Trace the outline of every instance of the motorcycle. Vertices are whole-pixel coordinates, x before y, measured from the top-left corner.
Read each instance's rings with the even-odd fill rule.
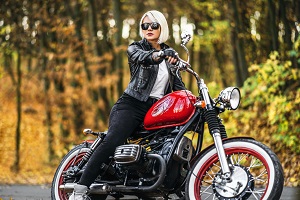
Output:
[[[189,52],[186,46],[192,35],[182,34],[182,41],[181,45],[187,53],[187,61],[178,57],[178,62],[174,67],[177,72],[182,71],[188,72],[196,78],[199,96],[187,90],[176,91],[165,96],[156,102],[146,114],[143,125],[127,139],[125,144],[117,147],[114,154],[110,158],[110,163],[103,163],[100,167],[102,172],[88,190],[90,199],[105,199],[109,196],[120,198],[126,195],[133,195],[141,199],[158,197],[166,199],[177,198],[191,200],[197,199],[240,200],[252,199],[273,200],[279,200],[283,187],[283,170],[278,158],[267,146],[249,137],[236,137],[228,138],[225,127],[219,115],[227,110],[235,110],[239,107],[241,96],[238,87],[229,87],[220,92],[217,98],[211,98],[206,84],[192,68],[189,62]],[[55,173],[52,184],[51,194],[52,200],[66,200],[71,194],[75,185],[79,180],[90,157],[106,136],[106,132],[95,132],[90,129],[85,129],[83,133],[97,136],[93,141],[88,140],[76,146],[64,156]],[[202,150],[204,130],[206,122],[214,143]]]

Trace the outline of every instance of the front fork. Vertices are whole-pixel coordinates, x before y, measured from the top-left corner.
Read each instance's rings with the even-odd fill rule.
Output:
[[[209,98],[208,90],[205,83],[203,79],[200,79],[198,83],[199,84],[200,92],[201,92],[206,105],[205,117],[206,121],[208,124],[209,130],[211,134],[213,137],[217,152],[219,160],[221,165],[222,171],[222,177],[226,179],[229,179],[231,175],[228,162],[226,156],[223,146],[221,134],[226,136],[226,132],[224,126],[220,126],[219,119],[217,116],[216,111],[213,106],[212,107],[210,96]]]
[[[230,178],[231,174],[229,167],[229,166],[223,145],[220,133],[214,133],[213,136],[214,141],[216,148],[218,156],[222,170],[222,177],[226,179]]]

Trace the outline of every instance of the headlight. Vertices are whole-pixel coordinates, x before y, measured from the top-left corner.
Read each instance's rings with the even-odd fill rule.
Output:
[[[223,103],[224,107],[230,110],[236,110],[238,107],[240,103],[241,96],[240,94],[240,90],[236,87],[229,87],[220,92],[218,99],[219,102]]]

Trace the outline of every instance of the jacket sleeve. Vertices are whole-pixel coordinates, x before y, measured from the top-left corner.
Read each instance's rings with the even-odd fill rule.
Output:
[[[155,49],[149,50],[150,51],[143,50],[141,46],[140,46],[136,43],[130,44],[127,50],[127,54],[129,62],[131,62],[139,64],[145,64],[150,65],[159,64],[162,60],[155,61],[152,56],[153,52],[155,52]]]

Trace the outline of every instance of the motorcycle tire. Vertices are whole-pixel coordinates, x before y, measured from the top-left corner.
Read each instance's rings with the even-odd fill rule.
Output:
[[[229,166],[231,170],[231,179],[227,182],[221,178],[221,167],[215,146],[212,146],[205,150],[193,165],[188,175],[185,189],[187,200],[213,199],[224,200],[241,200],[251,199],[270,200],[279,200],[283,189],[283,184],[284,180],[282,167],[277,156],[272,152],[270,148],[259,142],[249,138],[236,138],[223,141],[223,146],[228,159]]]
[[[59,185],[63,184],[64,179],[63,176],[63,172],[67,170],[70,166],[78,164],[82,159],[85,154],[89,149],[90,144],[88,143],[84,143],[75,147],[68,152],[63,158],[58,167],[56,171],[52,182],[51,193],[51,199],[54,200],[68,200],[68,199],[71,194],[59,189]],[[102,199],[106,199],[107,195],[94,195],[89,198],[91,199],[97,199],[101,200]]]

